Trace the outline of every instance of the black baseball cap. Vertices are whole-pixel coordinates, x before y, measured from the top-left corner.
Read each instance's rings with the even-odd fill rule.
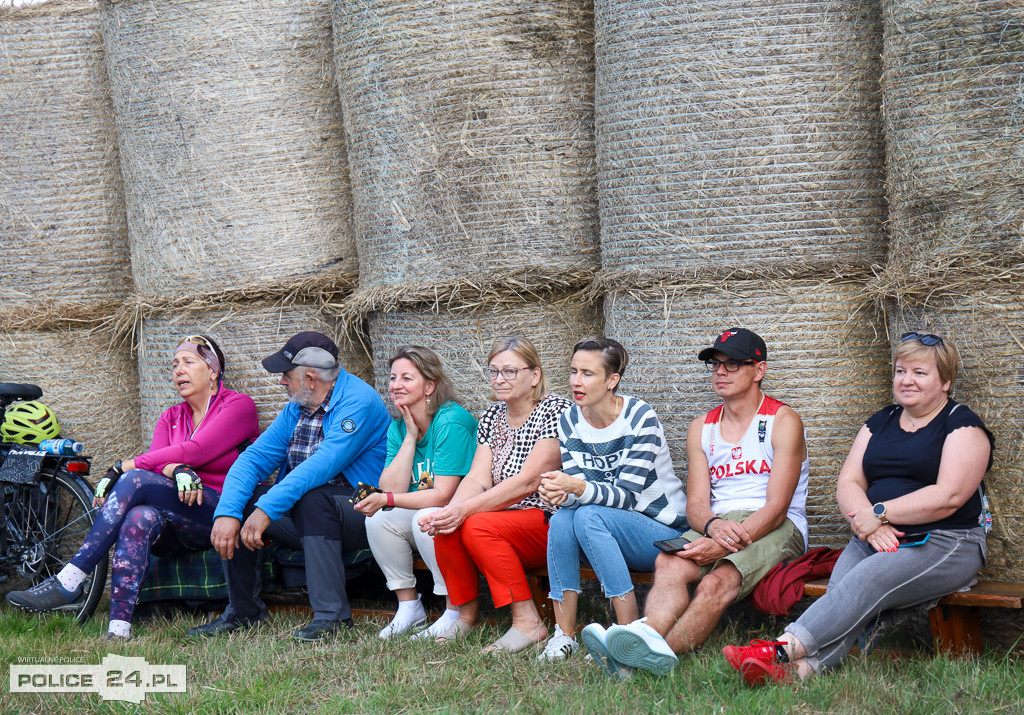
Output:
[[[699,361],[711,360],[716,352],[720,352],[734,359],[743,360],[751,359],[759,362],[767,360],[767,348],[762,338],[755,333],[745,328],[730,328],[719,335],[712,347],[703,349],[698,356]]]
[[[322,368],[329,369],[337,366],[338,347],[330,338],[323,334],[315,331],[305,331],[297,334],[288,340],[282,349],[264,359],[261,363],[267,371],[273,373],[282,373],[299,366]]]

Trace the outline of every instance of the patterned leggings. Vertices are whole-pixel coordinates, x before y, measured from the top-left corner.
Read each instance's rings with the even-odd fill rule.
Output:
[[[111,620],[130,621],[149,563],[150,554],[170,556],[209,548],[214,511],[220,495],[209,487],[203,487],[203,504],[188,506],[179,501],[174,481],[161,474],[141,469],[133,469],[123,474],[100,509],[87,537],[71,563],[88,573],[115,545],[111,569]]]

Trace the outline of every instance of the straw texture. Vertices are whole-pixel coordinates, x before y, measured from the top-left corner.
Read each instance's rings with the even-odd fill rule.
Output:
[[[525,0],[514,5],[494,0],[420,1],[400,4],[387,0],[333,0],[335,53],[352,177],[361,290],[384,286],[415,290],[438,281],[471,279],[491,271],[527,271],[539,277],[579,276],[573,282],[581,284],[598,264],[592,92],[593,88],[592,13],[588,0],[557,3],[546,0]]]
[[[602,261],[605,270],[662,268],[689,271],[755,266],[769,272],[848,270],[882,262],[884,255],[883,160],[878,82],[881,29],[877,3],[864,0],[683,0],[595,0],[596,82],[595,102]]]
[[[181,400],[171,382],[171,363],[174,351],[184,336],[199,334],[211,336],[222,349],[226,360],[225,383],[228,388],[249,395],[256,403],[263,431],[283,407],[288,398],[279,382],[280,375],[270,374],[261,366],[262,359],[278,351],[290,337],[301,331],[316,330],[324,333],[341,345],[341,328],[335,320],[308,305],[275,306],[250,303],[222,308],[155,314],[143,319],[139,355],[139,366],[143,437],[151,440],[153,427],[162,412]],[[346,371],[368,381],[372,381],[372,369],[368,355],[361,350],[340,348],[339,359]]]
[[[695,285],[608,295],[604,305],[607,334],[625,344],[631,358],[619,392],[643,398],[652,405],[664,425],[677,474],[686,479],[685,437],[689,422],[720,403],[711,389],[709,374],[696,357],[700,350],[711,345],[722,330],[738,326],[754,330],[767,341],[769,370],[763,387],[766,393],[789,404],[802,418],[806,430],[811,469],[807,509],[811,542],[815,545],[843,546],[851,534],[836,505],[834,483],[860,426],[870,415],[891,401],[888,345],[873,327],[882,323],[857,283],[779,282],[769,286],[762,282],[738,281],[727,288]]]
[[[487,355],[499,338],[512,335],[529,337],[539,351],[543,368],[553,390],[568,397],[568,370],[572,346],[584,337],[601,333],[601,308],[575,301],[559,303],[534,301],[511,305],[482,307],[474,311],[450,311],[407,310],[370,315],[369,333],[373,350],[376,387],[390,406],[392,401],[388,395],[389,360],[399,345],[416,344],[431,347],[442,359],[443,367],[457,387],[461,403],[477,417],[492,403],[488,381],[483,376]]]
[[[331,63],[330,16],[326,0],[102,0],[101,8],[125,180],[133,267],[137,291],[148,296],[178,296],[183,292],[208,293],[244,289],[275,293],[302,282],[354,283],[356,263],[350,228],[351,208],[339,103]]]
[[[1024,146],[1024,25],[1019,4],[997,0],[883,1],[885,30],[883,79],[889,198],[892,208],[890,267],[893,282],[901,275],[914,274],[934,287],[947,283],[951,271],[977,276],[991,270],[985,263],[1007,266],[1020,263],[1024,255]]]
[[[961,361],[953,397],[973,409],[984,420],[996,439],[993,468],[986,476],[986,483],[995,518],[993,531],[989,534],[987,562],[983,573],[986,578],[1014,581],[1024,580],[1024,469],[1022,462],[1024,439],[1024,375],[1021,366],[1024,361],[1024,295],[1017,286],[984,285],[974,290],[934,296],[927,305],[890,306],[889,319],[890,334],[896,336],[908,330],[934,332],[952,340],[958,349]]]
[[[111,334],[78,328],[50,332],[0,331],[0,375],[3,381],[37,384],[43,391],[42,401],[52,409],[62,428],[61,436],[80,440],[93,458],[93,481],[99,478],[114,460],[127,458],[139,453],[139,409],[137,368],[126,348],[110,348]]]
[[[97,304],[124,295],[130,287],[126,219],[109,88],[106,74],[97,3],[79,0],[48,3],[39,7],[0,8],[0,123],[4,128],[0,149],[0,265],[0,294],[4,296],[3,317],[38,315],[37,300],[48,301],[52,313],[77,318]]]

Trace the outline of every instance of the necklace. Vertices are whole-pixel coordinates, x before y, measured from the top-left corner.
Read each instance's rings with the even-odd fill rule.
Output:
[[[905,431],[916,432],[919,428],[924,426],[930,422],[945,406],[945,401],[943,404],[926,414],[916,419],[912,417],[905,407],[902,412],[901,419],[905,416],[905,423],[909,423],[909,427],[904,426]]]

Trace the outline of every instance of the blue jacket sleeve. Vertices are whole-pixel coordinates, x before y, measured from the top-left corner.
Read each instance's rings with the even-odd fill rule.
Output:
[[[298,407],[290,403],[278,415],[265,432],[248,448],[241,454],[228,471],[220,500],[213,517],[229,516],[241,519],[245,506],[251,497],[257,484],[263,481],[284,464],[290,439],[298,420]]]
[[[366,394],[354,387],[350,390],[346,390],[338,404],[332,404],[324,420],[324,439],[314,453],[288,473],[285,479],[279,481],[257,501],[256,506],[262,510],[273,520],[280,518],[307,492],[326,483],[345,469],[366,450],[379,446],[380,458],[375,470],[378,478],[383,465],[385,433],[390,420],[380,398],[374,392],[371,397],[380,403],[371,405]],[[283,440],[286,449],[291,432]]]

